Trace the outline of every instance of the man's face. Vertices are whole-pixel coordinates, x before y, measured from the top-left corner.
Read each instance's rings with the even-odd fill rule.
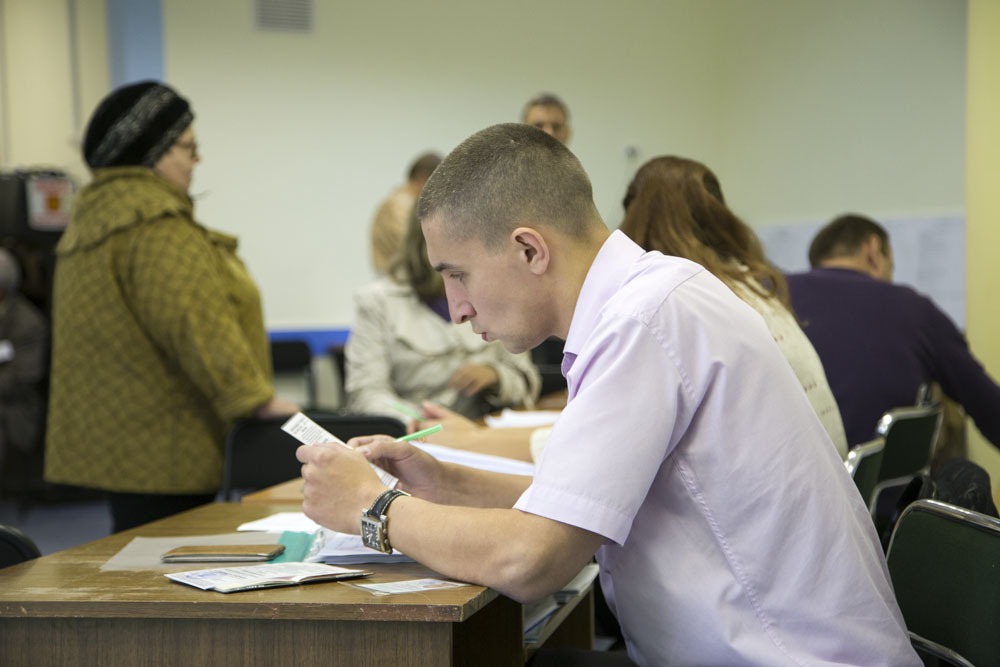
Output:
[[[422,223],[430,264],[442,275],[452,321],[456,323],[469,322],[475,332],[487,341],[499,341],[509,352],[518,353],[532,349],[549,335],[541,324],[540,307],[535,290],[531,286],[531,273],[517,245],[511,241],[498,250],[490,250],[478,240],[460,241],[447,234],[445,226],[433,217]]]
[[[559,108],[554,106],[532,106],[527,111],[524,122],[537,128],[552,136],[564,145],[568,143],[570,136],[570,129],[565,116]]]

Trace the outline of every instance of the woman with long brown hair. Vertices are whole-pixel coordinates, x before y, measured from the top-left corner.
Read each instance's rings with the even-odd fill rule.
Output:
[[[776,342],[788,360],[812,405],[841,456],[846,456],[847,442],[838,407],[830,389],[819,357],[801,329],[789,305],[787,283],[782,273],[767,260],[757,234],[726,206],[718,179],[706,166],[693,160],[671,156],[651,159],[639,169],[628,187],[623,202],[625,214],[620,230],[645,249],[686,258],[699,263],[721,280],[764,318]]]

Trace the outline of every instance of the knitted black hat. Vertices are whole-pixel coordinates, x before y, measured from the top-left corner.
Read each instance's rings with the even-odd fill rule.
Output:
[[[83,153],[86,162],[93,169],[105,167],[134,165],[152,167],[193,121],[193,114],[187,101],[166,85],[153,81],[145,81],[118,88],[108,95],[99,105],[89,121],[84,138]]]

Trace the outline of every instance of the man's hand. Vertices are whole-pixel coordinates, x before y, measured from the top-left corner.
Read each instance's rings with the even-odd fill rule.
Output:
[[[355,437],[348,441],[348,445],[355,448],[371,463],[384,469],[400,479],[397,488],[408,492],[413,496],[435,501],[445,485],[445,469],[441,462],[417,447],[405,442],[399,442],[388,436],[379,435]]]
[[[416,430],[431,427],[440,423],[444,430],[434,435],[433,444],[462,448],[472,439],[478,437],[486,427],[480,425],[461,414],[453,411],[433,402],[425,401],[421,407],[422,419],[414,424]]]
[[[333,443],[320,445],[302,445],[296,451],[297,459],[303,463],[302,476],[305,481],[303,492],[303,512],[311,519],[321,525],[340,532],[355,534],[359,532],[361,510],[367,509],[384,488],[363,454],[353,449]]]
[[[448,387],[466,396],[473,396],[498,384],[499,378],[497,371],[492,366],[477,364],[468,364],[456,370],[449,380]]]

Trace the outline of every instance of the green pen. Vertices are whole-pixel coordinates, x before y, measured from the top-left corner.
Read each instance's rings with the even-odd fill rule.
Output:
[[[397,438],[396,441],[406,442],[427,436],[442,430],[443,428],[443,424],[437,424],[428,428]]]

